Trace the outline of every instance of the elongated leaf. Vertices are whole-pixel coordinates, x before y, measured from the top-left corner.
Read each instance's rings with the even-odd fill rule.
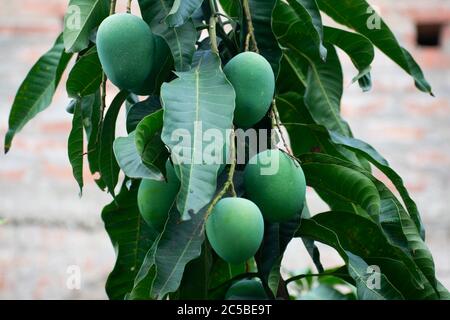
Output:
[[[284,223],[265,223],[263,241],[256,256],[257,266],[258,264],[258,270],[264,282],[268,282],[269,276],[278,262],[280,262],[286,248],[300,225],[301,213],[299,213],[292,220]],[[279,269],[274,273],[279,275]]]
[[[302,222],[298,234],[329,245],[336,249],[348,264],[350,274],[356,282],[359,290],[358,295],[362,297],[368,295],[372,297],[376,295],[385,299],[412,299],[433,291],[429,285],[423,287],[417,286],[417,281],[423,282],[423,278],[410,257],[400,249],[388,243],[379,227],[373,222],[363,217],[351,213],[339,212],[329,212],[317,215],[310,219],[306,219]],[[367,270],[357,266],[361,264],[360,258],[364,260],[366,264],[378,266],[383,275],[380,288],[369,288],[364,280]],[[355,260],[349,253],[360,257],[355,265]]]
[[[235,20],[239,20],[242,10],[241,1],[229,0],[219,0],[220,4],[222,8],[228,16],[229,16]]]
[[[169,215],[169,218],[163,231],[152,249],[148,253],[137,276],[132,294],[133,298],[148,299],[163,299],[166,294],[176,291],[180,285],[185,268],[188,263],[200,256],[202,244],[204,240],[204,215],[206,212],[206,208],[196,215],[193,215],[189,221],[180,222],[180,216],[174,205]]]
[[[414,201],[410,196],[405,186],[401,177],[391,168],[386,160],[370,145],[360,140],[348,137],[344,137],[331,132],[331,138],[334,143],[339,144],[365,157],[389,178],[396,188],[405,204],[407,209],[417,228],[423,240],[425,239],[425,231],[417,206]]]
[[[137,193],[138,185],[133,184],[129,191],[124,185],[114,201],[103,209],[102,216],[106,228],[116,252],[117,259],[114,268],[108,277],[106,285],[106,291],[110,299],[123,299],[126,293],[132,289],[135,277],[141,265],[148,250],[149,250],[157,236],[154,230],[145,223],[140,214],[137,205]]]
[[[82,119],[83,126],[85,130],[88,141],[92,133],[96,124],[93,123],[92,118],[94,112],[94,108],[99,108],[100,102],[100,97],[98,89],[97,92],[93,94],[83,97],[79,98],[73,101],[79,100],[81,101]]]
[[[324,272],[324,268],[321,262],[320,253],[320,252],[318,248],[313,240],[307,237],[302,237],[302,241],[315,266],[316,268],[318,273],[322,273]],[[306,203],[302,213],[302,219],[307,219],[311,218],[311,215],[307,204]]]
[[[87,147],[88,152],[87,157],[89,165],[90,172],[94,175],[100,172],[99,162],[100,158],[100,128],[101,106],[101,102],[100,91],[98,90],[94,95],[94,99],[92,102],[92,106],[88,109],[90,110],[89,119],[85,118],[83,121],[87,135],[88,142]],[[97,177],[95,180],[96,183],[101,190],[104,190],[106,186],[101,177]],[[91,98],[90,96],[80,98],[84,101]],[[87,129],[89,123],[89,130]]]
[[[102,20],[108,16],[109,12],[109,0],[70,0],[68,8],[64,18],[64,29],[63,34],[65,47],[67,52],[78,52],[88,47],[91,31],[100,24]]]
[[[102,179],[108,189],[108,192],[114,196],[114,189],[118,182],[119,166],[115,158],[113,148],[113,143],[115,139],[115,133],[116,121],[121,107],[129,93],[126,91],[121,91],[116,96],[109,107],[104,119],[99,142],[100,149],[99,156],[99,171]]]
[[[370,72],[372,63],[375,55],[373,46],[369,39],[362,35],[345,31],[341,29],[329,27],[324,27],[325,40],[335,45],[340,48],[348,54],[356,68],[358,69],[359,73],[353,80],[353,82],[358,81],[361,88],[365,91],[369,91],[371,88],[371,79]]]
[[[208,287],[212,264],[211,248],[204,243],[200,257],[188,263],[184,272],[183,277],[178,292],[178,299],[185,300],[204,300],[208,299]]]
[[[164,38],[171,50],[175,65],[176,71],[185,71],[190,69],[197,39],[197,32],[191,19],[188,19],[184,25],[177,27],[171,27],[164,22],[172,7],[174,0],[139,0],[139,4],[143,18],[150,26],[154,33]]]
[[[254,27],[254,32],[259,51],[269,62],[271,65],[275,75],[277,77],[279,70],[279,66],[282,56],[282,52],[272,30],[272,19],[273,13],[277,0],[249,0],[249,4],[252,20]]]
[[[310,36],[315,42],[317,46],[318,52],[321,59],[325,61],[327,56],[327,50],[323,44],[324,33],[322,23],[322,21],[319,9],[315,0],[288,0],[288,2],[293,9],[296,13],[299,19],[296,23],[301,25],[305,32],[309,34]]]
[[[5,141],[4,145],[5,153],[9,152],[13,138],[17,132],[21,130],[29,120],[31,120],[35,115],[44,110],[49,106],[52,100],[54,93],[64,71],[72,55],[64,53],[64,49],[61,34],[57,39],[52,48],[39,59],[28,73],[17,92],[9,116],[9,127],[5,137]]]
[[[326,63],[322,60],[317,52],[315,43],[311,36],[299,22],[299,18],[296,14],[293,9],[280,1],[275,9],[273,24],[274,31],[280,43],[289,50],[285,51],[285,56],[296,56],[296,59],[303,59],[309,66],[309,70],[307,75],[306,88],[304,100],[307,107],[311,115],[316,123],[323,125],[331,131],[335,131],[343,135],[347,136],[351,135],[350,129],[348,125],[342,118],[340,114],[340,105],[343,89],[343,77],[341,65],[339,59],[333,46],[326,44],[325,46],[328,51]]]
[[[136,103],[132,105],[127,113],[127,119],[126,124],[127,128],[127,132],[130,133],[135,130],[140,121],[145,117],[150,114],[160,109],[161,109],[161,104],[160,100],[158,96],[149,96],[146,100]]]
[[[227,289],[231,286],[233,282],[231,280],[240,275],[246,273],[246,263],[234,264],[230,264],[226,262],[215,254],[213,258],[214,260],[213,265],[211,271],[209,286],[210,290],[209,297],[212,299],[224,299]]]
[[[227,130],[231,128],[235,101],[234,89],[228,81],[220,68],[220,60],[218,56],[208,51],[198,52],[195,60],[194,67],[188,72],[178,73],[179,78],[169,83],[164,84],[161,91],[164,111],[164,125],[162,133],[162,139],[172,152],[172,159],[181,172],[181,188],[177,200],[177,206],[184,219],[189,219],[189,212],[196,213],[211,200],[216,189],[216,184],[220,161],[213,164],[207,157],[213,157],[204,149],[211,143],[202,138],[203,132],[213,129],[224,141],[215,141],[215,150],[222,152],[224,143],[230,138]]]
[[[166,16],[166,21],[170,27],[178,27],[184,24],[202,4],[203,0],[175,0],[171,9],[167,17]]]
[[[191,218],[191,220],[180,223],[179,219],[180,217],[178,211],[172,212],[161,239],[159,240],[155,258],[156,268],[156,276],[153,284],[152,295],[161,300],[167,293],[176,291],[181,281],[186,264],[199,256],[201,252],[201,247],[204,240],[204,234],[203,229],[205,209],[201,212]]]
[[[288,55],[284,53],[280,64],[280,68],[279,75],[277,79],[276,88],[276,92],[279,94],[283,94],[289,92],[294,92],[303,95],[305,90],[306,85],[306,77],[308,70],[308,64],[301,58],[299,58],[295,55]]]
[[[401,47],[397,41],[394,35],[374,9],[364,0],[346,0],[340,1],[338,6],[333,0],[316,0],[320,8],[323,11],[337,22],[355,30],[368,38],[376,46],[390,58],[414,78],[416,87],[420,90],[431,94],[431,87],[425,78],[422,71],[418,65],[407,50]]]
[[[95,93],[99,89],[102,79],[102,69],[95,46],[78,60],[70,72],[66,84],[66,90],[70,97],[83,97]]]
[[[81,101],[78,101],[75,106],[72,123],[72,128],[68,140],[68,154],[70,162],[72,166],[73,172],[74,177],[78,184],[80,189],[80,195],[82,194],[83,182],[83,121],[82,108]]]
[[[309,60],[310,64],[310,68],[307,80],[307,88],[305,94],[305,104],[316,122],[327,127],[331,131],[335,131],[347,136],[351,134],[349,126],[342,118],[340,114],[340,102],[342,95],[342,71],[339,60],[334,47],[326,45],[328,50],[327,63],[317,63],[317,61]]]
[[[115,139],[113,146],[114,153],[117,161],[120,167],[124,172],[126,176],[137,179],[142,178],[156,180],[163,180],[164,178],[160,172],[158,168],[144,164],[142,159],[138,152],[135,142],[135,132],[131,132],[128,137],[120,137]]]
[[[360,300],[397,300],[404,299],[404,297],[392,284],[383,273],[372,272],[368,273],[369,266],[362,258],[347,251],[346,253],[348,257],[348,269],[350,276],[356,281],[357,294]],[[373,287],[375,286],[374,280],[370,279],[375,277],[379,277],[380,288]]]
[[[161,132],[163,125],[163,111],[159,110],[145,117],[138,125],[135,132],[135,144],[138,152],[143,162],[148,168],[165,173],[165,164],[168,157],[169,156],[168,151],[161,139]]]
[[[293,151],[297,155],[312,152],[326,153],[335,157],[351,161],[357,165],[365,167],[360,159],[351,151],[339,145],[333,144],[323,126],[316,125],[305,105],[302,95],[290,92],[285,94],[276,96],[276,100],[281,120],[283,124],[287,129],[291,137],[301,136],[303,139],[292,139],[291,143]]]
[[[432,291],[420,291],[425,296],[429,296],[437,293],[437,282],[435,276],[434,264],[432,256],[421,237],[413,221],[408,215],[401,204],[387,187],[375,178],[368,172],[352,163],[328,156],[322,155],[310,155],[301,156],[305,163],[311,161],[316,162],[320,162],[326,165],[335,164],[346,167],[365,175],[370,178],[377,188],[381,201],[381,212],[379,216],[379,224],[388,242],[393,246],[399,248],[413,259],[421,273],[420,274],[423,279],[418,285],[428,287]]]
[[[381,224],[385,233],[391,242],[404,249],[404,251],[410,254],[432,287],[437,291],[437,281],[435,275],[435,271],[434,262],[431,253],[422,239],[413,221],[408,215],[401,204],[392,193],[380,181],[375,181],[382,200],[382,215]]]
[[[377,189],[371,180],[361,173],[355,170],[342,166],[331,164],[309,162],[302,165],[307,180],[307,184],[323,194],[337,202],[349,203],[355,206],[360,206],[373,218],[375,222],[378,222],[380,211],[380,197]]]

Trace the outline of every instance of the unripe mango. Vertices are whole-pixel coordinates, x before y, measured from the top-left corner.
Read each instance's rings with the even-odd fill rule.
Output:
[[[252,202],[246,199],[238,198],[223,198],[216,204],[206,222],[206,232],[209,242],[216,253],[223,259],[229,263],[236,264],[244,262],[255,255],[263,239],[264,229],[264,223],[262,215],[257,206]]]
[[[271,104],[273,98],[275,87],[275,79],[273,71],[268,61],[262,56],[253,52],[245,52],[239,54],[230,60],[224,68],[224,72],[236,91],[236,106],[234,114],[234,122],[238,127],[245,128],[251,127],[262,119],[267,112]]]
[[[138,190],[137,201],[139,210],[145,222],[157,231],[162,231],[167,220],[170,209],[175,199],[180,187],[180,183],[176,175],[173,167],[169,160],[166,161],[166,170],[167,182],[147,179],[142,180]]]
[[[246,279],[247,280],[242,280],[235,283],[229,288],[225,296],[225,300],[266,300],[267,296],[262,284],[261,281],[254,279],[250,280]]]
[[[267,150],[258,154],[251,158],[245,169],[244,182],[247,196],[251,200],[259,207],[265,219],[270,222],[284,222],[294,218],[296,214],[301,213],[304,204],[306,189],[306,183],[304,174],[302,169],[298,163],[283,152],[279,150]]]
[[[104,71],[107,76],[115,85],[121,89],[131,89],[141,87],[151,71],[154,38],[148,25],[140,18],[131,14],[125,13],[121,13],[108,16],[100,25],[97,34],[97,49],[100,61]]]

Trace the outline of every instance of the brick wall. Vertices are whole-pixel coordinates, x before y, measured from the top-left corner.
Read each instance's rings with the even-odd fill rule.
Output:
[[[77,187],[72,178],[66,147],[71,118],[65,111],[68,100],[62,86],[55,96],[52,106],[28,125],[15,139],[13,148],[7,156],[0,154],[0,216],[8,221],[0,227],[0,298],[60,299],[65,298],[106,298],[103,287],[107,275],[114,263],[114,253],[100,219],[100,212],[103,205],[109,201],[109,197],[96,189],[89,177],[83,198],[79,200]],[[422,213],[428,232],[427,242],[435,257],[439,278],[450,288],[450,254],[446,246],[450,239],[450,217],[447,213],[446,206],[450,187],[450,90],[450,0],[395,0],[373,0],[404,46],[410,49],[422,66],[433,87],[436,99],[415,90],[411,79],[378,51],[373,68],[374,89],[369,93],[363,93],[349,81],[356,72],[346,56],[342,55],[346,72],[346,90],[343,100],[343,114],[350,123],[356,136],[369,142],[383,154],[403,177]],[[7,116],[17,88],[36,59],[49,48],[62,27],[62,19],[67,3],[63,0],[24,0],[18,1],[0,0],[0,137],[7,131]],[[416,25],[420,22],[443,22],[442,40],[440,48],[421,48],[416,45]],[[290,269],[298,269],[311,262],[295,241],[290,247],[284,264]],[[82,290],[67,290],[67,267],[78,264],[82,273]],[[340,261],[332,251],[324,247],[326,264],[332,266]],[[309,196],[314,213],[324,209],[323,205],[312,192]],[[125,1],[118,1],[122,7]]]

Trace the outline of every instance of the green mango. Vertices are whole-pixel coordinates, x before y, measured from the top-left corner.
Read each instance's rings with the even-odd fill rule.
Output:
[[[98,28],[96,44],[99,58],[104,71],[110,81],[121,89],[132,90],[130,89],[141,87],[151,71],[154,47],[154,37],[148,25],[140,18],[131,14],[125,13],[119,13],[110,16],[103,21]]]
[[[249,280],[250,279],[244,279],[246,280],[241,280],[235,283],[230,287],[226,293],[225,298],[227,300],[267,300],[268,298],[266,293],[260,280],[253,279]]]
[[[146,179],[142,180],[138,190],[137,201],[139,210],[143,218],[149,226],[153,227],[157,231],[162,231],[167,220],[170,209],[174,202],[180,187],[180,182],[176,175],[172,164],[167,159],[166,164],[166,171],[167,181],[162,181]]]
[[[240,198],[223,198],[216,204],[206,222],[206,233],[209,241],[212,247],[217,254],[228,263],[235,264],[244,262],[254,256],[262,242],[264,231],[264,221],[261,213],[257,206],[252,202],[246,199]]]
[[[130,90],[135,94],[144,96],[154,94],[159,95],[159,89],[164,81],[166,80],[170,73],[173,68],[173,60],[172,55],[170,49],[163,38],[156,35],[154,35],[154,54],[150,57],[151,61],[151,69],[149,74],[141,86],[137,88]]]
[[[245,169],[244,176],[244,183],[247,197],[255,203],[260,209],[265,219],[270,222],[283,222],[291,220],[297,214],[301,212],[304,205],[306,189],[306,180],[302,168],[296,161],[280,150],[267,150],[258,154],[251,158]]]
[[[230,60],[224,68],[224,72],[228,79],[234,87],[236,94],[236,106],[234,114],[234,122],[238,127],[245,128],[251,127],[262,119],[269,109],[273,98],[275,87],[275,79],[273,71],[268,61],[262,56],[253,52],[245,52],[239,54]]]

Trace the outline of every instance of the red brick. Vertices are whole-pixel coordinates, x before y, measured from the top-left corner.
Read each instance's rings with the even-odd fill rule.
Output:
[[[70,121],[61,121],[57,122],[50,122],[40,125],[40,128],[43,133],[50,134],[66,134],[70,132],[72,126]]]

